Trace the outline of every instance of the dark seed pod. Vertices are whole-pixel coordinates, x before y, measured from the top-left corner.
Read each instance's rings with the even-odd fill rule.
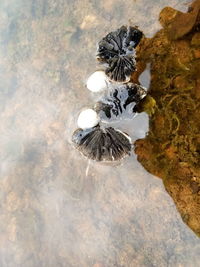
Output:
[[[78,129],[73,133],[72,140],[78,150],[85,156],[90,159],[97,161],[118,161],[130,154],[131,148],[132,146],[130,137],[126,134],[122,132],[111,127],[106,128],[102,129],[98,126],[93,128],[85,130]]]
[[[98,44],[97,55],[97,59],[102,63],[106,63],[107,67],[105,71],[106,75],[108,76],[110,80],[120,82],[128,82],[130,79],[131,73],[136,70],[135,51],[136,47],[140,41],[143,35],[143,33],[135,27],[130,27],[122,26],[121,28],[115,31],[110,33],[103,38]]]
[[[110,85],[108,89],[108,95],[104,97],[98,102],[96,104],[94,108],[103,122],[106,122],[133,118],[136,113],[135,108],[144,97],[146,96],[147,92],[145,88],[139,85],[131,83],[126,83],[128,84],[116,85]]]

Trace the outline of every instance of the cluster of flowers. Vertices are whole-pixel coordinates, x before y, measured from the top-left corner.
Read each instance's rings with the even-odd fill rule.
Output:
[[[96,103],[92,109],[85,109],[79,115],[77,123],[79,128],[73,133],[72,140],[76,148],[86,157],[98,161],[118,161],[130,154],[132,146],[131,138],[125,133],[112,127],[106,127],[105,125],[110,122],[121,120],[125,118],[133,118],[137,112],[137,106],[142,99],[146,96],[146,89],[139,85],[130,82],[131,75],[136,69],[136,59],[135,48],[139,43],[143,35],[142,32],[135,27],[130,27],[122,26],[121,28],[108,34],[98,43],[97,52],[97,60],[104,66],[104,70],[94,72],[89,78],[87,82],[87,87],[90,91],[95,92],[103,91],[104,93],[102,98]]]

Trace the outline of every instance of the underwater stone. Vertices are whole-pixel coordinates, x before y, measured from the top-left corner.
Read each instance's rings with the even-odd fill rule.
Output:
[[[85,156],[90,159],[97,161],[118,161],[122,159],[126,156],[130,154],[132,146],[131,139],[128,135],[122,132],[111,127],[102,129],[98,126],[90,129],[82,130],[83,129],[78,129],[73,133],[72,140],[77,149]]]
[[[91,128],[97,126],[99,122],[99,118],[96,112],[92,109],[88,109],[84,110],[80,113],[77,121],[78,127],[80,127],[82,129],[86,129]]]
[[[136,70],[135,51],[136,46],[138,45],[143,35],[143,33],[135,27],[131,27],[122,26],[121,28],[115,31],[110,33],[103,38],[98,44],[97,54],[97,58],[101,63],[105,63],[107,66],[105,72],[111,81],[122,82],[128,82],[130,79],[131,73]]]
[[[106,122],[119,120],[130,119],[134,117],[136,115],[137,111],[137,106],[140,102],[147,94],[147,92],[145,88],[139,85],[131,83],[126,83],[128,84],[114,85],[110,85],[108,88],[108,94],[99,101],[96,103],[94,108],[103,122]]]
[[[104,71],[95,71],[88,79],[86,84],[88,89],[93,92],[98,92],[102,91],[106,89],[109,83],[109,81]]]

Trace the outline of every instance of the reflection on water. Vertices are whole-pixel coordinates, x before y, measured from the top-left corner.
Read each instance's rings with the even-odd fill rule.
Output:
[[[142,85],[148,89],[149,89],[150,84],[151,80],[151,76],[150,69],[151,68],[150,63],[147,63],[146,66],[145,70],[141,73],[138,80],[139,80],[140,84],[144,84]]]
[[[0,74],[1,80],[0,100],[1,122],[0,126],[1,136],[0,142],[1,174],[0,257],[0,266],[96,266],[198,266],[200,242],[190,229],[184,224],[172,201],[162,186],[162,181],[147,173],[133,155],[118,166],[108,166],[86,161],[72,146],[70,142],[71,135],[76,126],[76,120],[79,110],[84,106],[90,105],[95,97],[84,88],[85,78],[96,69],[95,52],[96,43],[105,33],[131,21],[142,29],[147,37],[151,37],[160,27],[157,18],[160,11],[164,6],[169,5],[179,10],[186,11],[185,1],[172,0],[168,1],[131,1],[103,1],[23,0],[2,0],[0,4],[1,19],[0,24]],[[136,138],[142,138],[148,127],[148,117],[143,113],[134,120],[135,128],[127,124],[119,126]]]

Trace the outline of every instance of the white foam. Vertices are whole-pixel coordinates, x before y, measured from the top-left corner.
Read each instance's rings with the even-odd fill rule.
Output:
[[[79,128],[80,127],[82,129],[86,129],[91,128],[95,126],[99,123],[99,118],[96,112],[92,109],[87,109],[83,111],[82,111],[79,115],[77,122]]]
[[[102,91],[106,89],[109,83],[109,81],[104,71],[97,71],[93,73],[88,79],[86,84],[88,89],[89,90],[93,92],[98,92]]]

